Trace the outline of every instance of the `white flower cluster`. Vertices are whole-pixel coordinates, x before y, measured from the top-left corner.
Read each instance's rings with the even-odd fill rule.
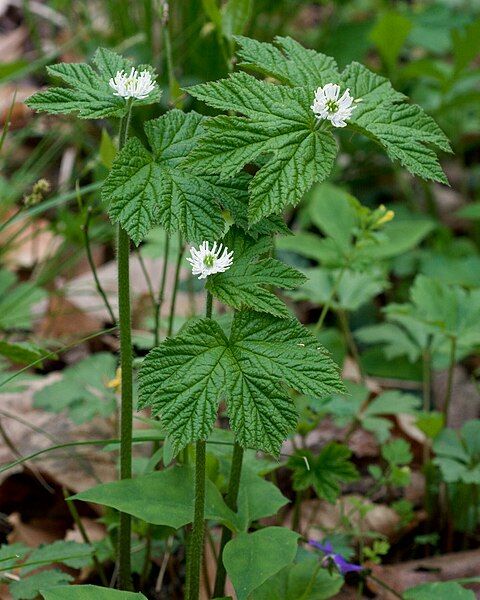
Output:
[[[124,70],[117,72],[114,78],[110,79],[109,84],[112,89],[115,90],[114,95],[127,99],[127,98],[144,99],[155,89],[155,84],[149,71],[144,70],[139,73],[133,66],[128,76]]]
[[[192,267],[192,275],[199,275],[198,279],[202,279],[216,273],[223,272],[229,269],[233,262],[233,251],[228,252],[228,249],[221,244],[214,243],[211,249],[208,241],[204,241],[198,250],[192,247],[190,250],[191,258],[186,259]]]
[[[336,127],[345,127],[347,119],[351,118],[353,110],[357,107],[354,104],[355,100],[350,94],[349,88],[346,90],[340,98],[340,85],[329,83],[324,86],[317,89],[315,95],[314,101],[311,107],[316,116],[320,119],[328,119]]]

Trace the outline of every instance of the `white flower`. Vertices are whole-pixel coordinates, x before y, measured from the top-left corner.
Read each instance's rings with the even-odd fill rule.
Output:
[[[114,78],[111,78],[109,82],[110,87],[115,90],[114,95],[127,98],[145,99],[155,88],[155,84],[149,71],[144,70],[139,73],[133,66],[128,76],[124,70],[117,72]]]
[[[345,127],[347,119],[351,117],[353,110],[357,107],[353,104],[354,100],[348,88],[339,99],[340,89],[340,85],[329,83],[324,86],[317,89],[315,95],[314,101],[311,108],[317,117],[321,119],[329,119],[334,127]]]
[[[228,252],[228,249],[221,244],[214,243],[212,248],[210,249],[208,241],[204,241],[198,250],[192,247],[190,250],[191,258],[185,259],[192,265],[192,275],[199,275],[198,279],[202,279],[216,273],[223,272],[229,269],[233,262],[233,251]]]

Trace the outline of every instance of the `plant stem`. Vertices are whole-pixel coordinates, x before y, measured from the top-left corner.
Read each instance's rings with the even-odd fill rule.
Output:
[[[357,365],[359,370],[360,378],[362,383],[365,384],[365,373],[364,373],[360,358],[360,355],[349,325],[348,318],[346,312],[342,309],[338,309],[337,312],[342,331],[353,358]]]
[[[181,263],[184,251],[184,247],[182,239],[181,234],[179,234],[179,247],[176,264],[174,285],[171,302],[168,325],[167,336],[171,336],[173,331],[173,324],[175,313],[176,301],[178,289],[180,272],[181,268]]]
[[[132,440],[133,418],[132,366],[131,317],[129,260],[130,254],[130,241],[127,233],[119,223],[117,231],[117,263],[120,346],[121,390],[120,431],[120,479],[129,479],[132,475]],[[131,576],[131,515],[120,512],[118,547],[118,588],[129,591],[132,587]],[[121,119],[119,148],[122,148],[127,139],[130,120],[132,103],[128,99],[126,116]]]
[[[203,557],[203,546],[205,522],[204,523],[205,501],[206,475],[206,440],[199,440],[196,442],[195,465],[195,482],[194,492],[195,496],[194,509],[194,518],[191,536],[187,568],[187,600],[198,600],[200,588],[200,574]],[[206,317],[211,319],[213,300],[212,295],[207,290],[206,303]]]
[[[84,526],[81,520],[73,500],[69,499],[69,494],[65,487],[63,490],[63,494],[68,508],[73,520],[75,523],[85,544],[92,545]],[[108,587],[108,582],[102,565],[98,558],[95,549],[92,555],[94,565],[104,587]]]
[[[193,526],[191,536],[189,558],[188,581],[187,600],[198,600],[200,587],[200,572],[203,559],[204,520],[205,498],[206,472],[206,445],[205,440],[198,440],[196,444],[195,469],[195,494],[194,517]]]
[[[103,301],[109,315],[111,323],[115,323],[116,319],[106,293],[101,284],[98,275],[94,259],[92,253],[89,232],[91,216],[92,216],[92,210],[89,205],[86,210],[86,214],[84,223],[82,227],[84,242],[87,258],[94,280],[97,291]],[[81,208],[82,204],[78,182],[77,180],[76,187],[77,197]]]
[[[443,409],[444,418],[445,426],[448,427],[448,421],[450,405],[452,396],[453,384],[453,380],[455,365],[455,360],[457,340],[456,336],[451,336],[450,357],[447,380],[447,384],[446,393]]]
[[[422,376],[423,400],[423,411],[427,413],[430,409],[431,383],[431,359],[430,340],[423,352],[422,358],[423,368]],[[426,435],[423,447],[423,465],[426,465],[430,458],[429,438]]]
[[[165,242],[163,260],[161,279],[158,297],[155,308],[154,321],[154,347],[158,346],[159,342],[161,309],[163,304],[166,281],[170,240],[168,232],[165,232]]]
[[[334,299],[337,292],[343,276],[348,265],[344,265],[341,269],[332,287],[330,295],[323,307],[319,319],[314,328],[314,333],[319,333],[322,327],[324,321]]]
[[[371,574],[367,576],[381,586],[390,593],[401,600],[403,599],[403,596],[383,581],[375,576]]]
[[[292,530],[300,533],[299,528],[300,528],[301,514],[302,503],[304,499],[304,490],[300,490],[296,492],[295,498],[292,522]]]
[[[233,450],[228,490],[225,499],[226,504],[232,511],[237,512],[237,502],[241,476],[244,449],[239,444],[235,442]],[[217,569],[214,591],[213,597],[223,597],[226,578],[226,571],[223,562],[223,552],[226,545],[230,540],[232,536],[232,532],[225,526],[223,526],[219,552],[218,554]]]

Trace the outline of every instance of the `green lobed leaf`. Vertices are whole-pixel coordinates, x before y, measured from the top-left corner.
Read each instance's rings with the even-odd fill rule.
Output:
[[[98,73],[90,65],[83,63],[61,63],[47,67],[48,73],[53,77],[59,79],[70,87],[55,87],[33,94],[26,102],[27,106],[35,110],[56,114],[64,114],[75,113],[81,118],[88,118],[121,117],[125,114],[126,106],[125,99],[114,95],[114,91],[109,85],[110,78],[114,77],[119,70],[129,71],[132,66],[131,62],[110,50],[101,48],[96,51],[92,62],[98,67]],[[144,100],[134,100],[134,104],[149,104],[159,100],[161,92],[158,87]]]
[[[293,403],[279,383],[283,382],[303,393],[321,396],[343,388],[334,364],[313,336],[293,319],[281,319],[248,311],[242,311],[235,314],[229,338],[225,334],[217,323],[208,319],[197,320],[185,328],[178,336],[166,340],[146,357],[140,371],[140,402],[142,406],[151,406],[155,414],[159,414],[176,450],[195,440],[207,438],[213,427],[219,402],[225,398],[230,422],[240,444],[245,447],[249,446],[277,454],[282,442],[295,425],[297,417]]]
[[[250,183],[249,221],[253,223],[270,214],[279,212],[288,204],[296,205],[313,183],[325,180],[331,172],[337,151],[330,124],[316,120],[311,107],[315,89],[328,82],[336,82],[350,88],[354,97],[360,100],[348,124],[350,128],[367,136],[380,144],[392,160],[398,160],[412,173],[421,177],[448,183],[432,146],[447,152],[451,150],[447,138],[433,120],[417,105],[404,104],[405,96],[395,91],[389,81],[357,63],[351,63],[340,76],[333,59],[304,48],[289,38],[276,38],[277,46],[239,37],[241,66],[276,79],[281,85],[261,81],[244,73],[235,73],[226,79],[194,86],[188,89],[190,94],[218,110],[233,111],[245,116],[221,116],[207,120],[205,134],[186,161],[197,172],[217,173],[223,178],[231,178],[248,163],[260,162],[260,168]]]
[[[252,533],[241,533],[226,544],[223,554],[223,561],[228,575],[232,582],[236,592],[238,600],[247,600],[252,592],[261,585],[270,577],[292,562],[296,554],[299,534],[288,529],[280,527],[268,527]]]
[[[159,118],[146,123],[144,130],[153,152],[148,151],[137,138],[131,138],[115,158],[112,169],[102,187],[102,197],[108,204],[109,214],[113,222],[119,222],[137,245],[155,224],[160,224],[169,231],[181,231],[189,241],[196,242],[218,239],[223,232],[224,222],[221,216],[218,203],[228,192],[216,186],[211,180],[197,176],[183,166],[183,157],[197,143],[201,128],[202,116],[196,113],[186,114],[175,108]]]
[[[238,55],[241,60],[239,66],[276,79],[282,83],[298,86],[306,86],[313,90],[330,82],[338,82],[339,78],[336,62],[333,58],[304,47],[291,38],[278,36],[274,39],[277,46],[241,36],[236,36],[236,40],[239,46]]]
[[[330,174],[337,152],[335,139],[330,131],[318,126],[310,106],[312,99],[308,90],[268,84],[243,73],[235,73],[227,79],[188,88],[190,94],[212,106],[225,110],[235,110],[250,118],[222,116],[207,120],[205,135],[187,159],[187,163],[198,172],[217,173],[223,178],[232,178],[247,163],[256,161],[260,155],[271,154],[271,158],[255,175],[249,186],[251,196],[249,210],[249,221],[254,224],[263,217],[279,212],[288,204],[297,204],[304,194],[315,181],[322,181]]]
[[[448,184],[448,180],[442,170],[437,157],[430,145],[446,152],[451,151],[448,139],[432,118],[425,113],[418,105],[400,104],[406,98],[394,89],[387,79],[373,73],[364,66],[354,62],[347,67],[342,74],[343,81],[356,99],[361,99],[348,124],[352,128],[371,138],[382,146],[392,160],[397,160],[413,174],[425,179],[431,179]]]
[[[289,459],[288,464],[293,470],[293,484],[295,490],[306,490],[312,485],[319,498],[323,498],[332,503],[336,501],[340,493],[340,484],[349,482],[358,479],[358,473],[354,465],[350,462],[351,452],[347,446],[333,442],[326,445],[317,456],[307,450],[298,452]]]
[[[287,289],[295,288],[306,280],[305,276],[295,269],[266,256],[273,248],[271,237],[263,237],[256,241],[244,234],[239,228],[232,227],[222,242],[233,254],[233,264],[226,272],[216,274],[208,278],[206,286],[209,291],[222,302],[236,309],[250,308],[259,312],[267,312],[278,317],[290,317],[291,313],[280,299],[264,286],[272,286]]]

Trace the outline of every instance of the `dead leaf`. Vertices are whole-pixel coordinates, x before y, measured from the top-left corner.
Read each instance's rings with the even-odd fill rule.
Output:
[[[472,550],[463,552],[451,553],[439,556],[409,561],[393,565],[373,565],[372,569],[375,576],[389,585],[396,593],[401,593],[411,587],[424,583],[472,577],[478,577],[480,560],[480,550]],[[369,579],[368,584],[372,592],[376,593],[379,600],[395,600],[395,596],[377,583]],[[473,589],[480,592],[480,586],[476,585]]]

